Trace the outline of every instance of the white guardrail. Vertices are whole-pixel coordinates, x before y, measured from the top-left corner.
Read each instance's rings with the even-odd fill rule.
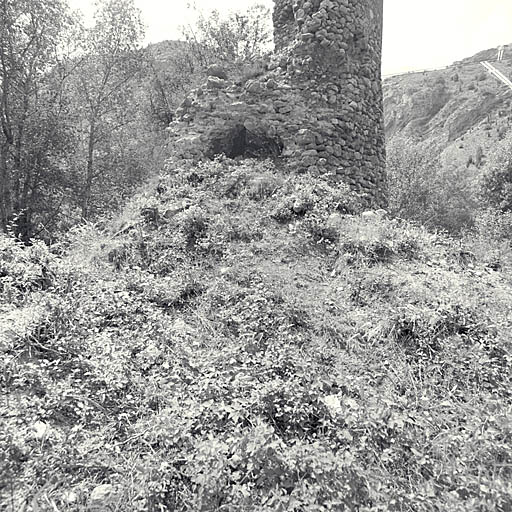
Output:
[[[483,67],[485,67],[488,72],[503,83],[512,90],[512,81],[508,78],[500,71],[493,65],[487,61],[482,61],[481,63]]]
[[[493,65],[487,61],[481,61],[480,64],[485,67],[488,72],[512,90],[512,81]],[[383,75],[382,77],[384,80],[388,78],[405,75],[425,72],[434,71],[438,71],[448,69],[456,66],[452,65],[447,66],[438,68],[412,70],[398,73]]]

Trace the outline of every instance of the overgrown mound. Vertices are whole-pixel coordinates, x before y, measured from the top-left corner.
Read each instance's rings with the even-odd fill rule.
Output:
[[[285,176],[269,162],[218,160],[212,163],[177,169],[170,164],[165,175],[132,200],[121,217],[106,230],[90,225],[77,229],[54,255],[40,244],[25,250],[6,237],[1,240],[0,268],[2,384],[4,428],[0,429],[2,510],[234,511],[432,511],[508,510],[512,507],[511,346],[512,292],[506,259],[496,251],[491,256],[399,221],[386,219],[384,212],[361,212],[356,195],[314,176]]]

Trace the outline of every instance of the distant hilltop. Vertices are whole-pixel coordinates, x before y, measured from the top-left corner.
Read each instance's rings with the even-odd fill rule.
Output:
[[[444,66],[432,68],[421,68],[417,69],[383,74],[383,79],[386,80],[396,76],[433,71],[437,71],[454,67],[454,66],[472,63],[478,63],[484,61],[491,61],[495,60],[498,54],[498,47],[480,51],[472,56],[459,61],[455,61],[451,64]],[[512,44],[507,45],[503,45],[504,55],[504,59],[510,58],[512,53]]]

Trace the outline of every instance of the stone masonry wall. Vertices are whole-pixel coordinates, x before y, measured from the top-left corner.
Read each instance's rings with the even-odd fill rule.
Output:
[[[211,67],[206,85],[191,92],[177,111],[177,119],[171,126],[173,152],[176,157],[195,160],[223,152],[231,156],[278,155],[291,170],[323,173],[338,181],[344,181],[366,198],[368,205],[378,207],[386,206],[385,154],[381,81],[382,0],[276,0],[274,11],[274,34],[276,50],[264,73],[245,82],[230,80],[223,69]]]

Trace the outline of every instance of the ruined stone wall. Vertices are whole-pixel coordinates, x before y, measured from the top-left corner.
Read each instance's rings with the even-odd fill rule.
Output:
[[[280,156],[291,170],[325,174],[336,180],[345,182],[366,197],[369,205],[384,206],[386,202],[385,160],[381,80],[382,0],[276,0],[273,19],[276,52],[265,73],[246,82],[232,81],[220,69],[211,69],[206,85],[192,92],[177,112],[178,118],[173,127],[176,152],[180,157],[193,159],[212,155],[226,147],[229,156],[257,153],[257,148],[269,148],[269,152]]]

